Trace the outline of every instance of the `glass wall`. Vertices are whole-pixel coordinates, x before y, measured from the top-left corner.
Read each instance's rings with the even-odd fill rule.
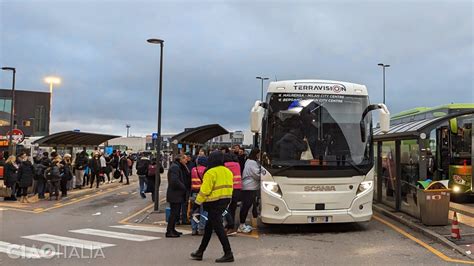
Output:
[[[420,161],[419,145],[417,139],[411,140],[402,140],[400,146],[400,159],[401,181],[401,203],[400,207],[402,211],[411,214],[412,216],[419,217],[419,213],[417,197],[417,183],[420,179],[419,174],[419,159]]]
[[[0,98],[0,112],[11,113],[11,109],[12,103],[11,99],[5,98]]]
[[[382,167],[381,171],[382,179],[382,202],[396,209],[396,174],[395,147],[395,141],[383,141],[382,144],[381,156],[382,158]]]

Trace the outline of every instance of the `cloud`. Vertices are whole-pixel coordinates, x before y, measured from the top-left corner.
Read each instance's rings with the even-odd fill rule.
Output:
[[[0,63],[18,67],[17,89],[47,90],[47,85],[42,82],[44,76],[54,74],[62,77],[63,82],[54,92],[53,121],[52,127],[55,132],[77,128],[86,131],[125,135],[125,124],[132,124],[132,133],[143,135],[156,131],[159,47],[147,44],[146,39],[156,37],[165,38],[163,80],[163,132],[179,132],[185,128],[210,123],[219,123],[230,130],[243,130],[248,128],[249,111],[254,101],[260,97],[260,83],[254,77],[261,75],[279,79],[314,78],[341,80],[368,85],[372,102],[380,102],[382,97],[382,75],[377,63],[382,62],[393,65],[387,70],[387,101],[392,113],[418,106],[431,106],[452,102],[473,102],[473,3],[468,1],[424,2],[324,2],[221,2],[89,1],[17,1],[5,0],[0,3]],[[9,87],[10,78],[0,75],[0,86]]]

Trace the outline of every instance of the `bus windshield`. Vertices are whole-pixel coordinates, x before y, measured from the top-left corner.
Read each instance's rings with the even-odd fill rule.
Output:
[[[363,119],[364,112],[368,105],[368,96],[363,96],[324,94],[298,94],[276,93],[270,95],[266,119],[266,127],[263,133],[263,164],[272,168],[307,166],[316,167],[325,167],[325,169],[350,169],[363,170],[366,174],[373,164],[371,148],[371,116],[368,112]]]

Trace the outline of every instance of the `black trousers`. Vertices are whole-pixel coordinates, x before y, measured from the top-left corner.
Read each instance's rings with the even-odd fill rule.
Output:
[[[19,192],[21,196],[27,196],[27,193],[28,187],[19,187]]]
[[[198,251],[205,251],[209,243],[212,236],[213,229],[216,233],[223,248],[224,253],[227,254],[231,252],[231,247],[223,226],[222,215],[223,212],[226,208],[230,201],[229,199],[223,199],[213,202],[203,203],[204,210],[208,212],[208,221],[207,221],[203,237]]]
[[[95,180],[96,182],[96,187],[99,188],[100,179],[99,172],[92,172],[91,175],[90,185],[91,189],[93,186]]]
[[[241,198],[242,204],[240,212],[240,222],[241,224],[245,223],[247,216],[248,213],[251,207],[256,204],[256,201],[257,191],[251,190],[242,190],[241,193]],[[254,213],[254,211],[253,210],[252,214],[254,218],[257,218],[256,208]]]
[[[182,203],[169,203],[170,207],[170,214],[167,226],[167,233],[173,233],[175,230],[176,232],[175,228],[176,222],[180,214],[180,208]]]
[[[231,201],[228,208],[228,214],[226,215],[227,225],[226,227],[229,229],[234,229],[235,225],[235,221],[234,223],[235,218],[235,214],[238,202],[240,201],[240,197],[241,191],[240,189],[234,189],[233,192]]]
[[[60,183],[61,195],[62,197],[66,197],[67,195],[67,188],[68,180],[63,178],[64,179],[61,179]]]

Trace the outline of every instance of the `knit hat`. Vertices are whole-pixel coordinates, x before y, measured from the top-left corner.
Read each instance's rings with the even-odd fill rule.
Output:
[[[198,157],[197,162],[198,165],[203,166],[207,166],[208,162],[207,157],[201,156],[203,157]]]

